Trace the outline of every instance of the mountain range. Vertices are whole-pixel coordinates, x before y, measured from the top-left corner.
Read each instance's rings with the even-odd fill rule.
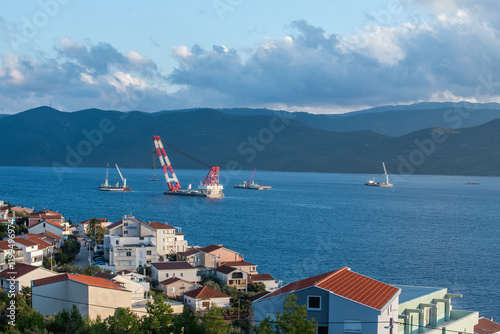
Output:
[[[382,174],[382,160],[386,163],[389,173],[397,174],[500,175],[500,151],[496,147],[500,141],[500,107],[496,104],[469,104],[455,105],[424,104],[410,107],[386,107],[339,115],[318,115],[261,109],[198,109],[167,111],[154,113],[109,111],[90,109],[73,112],[63,112],[47,107],[41,107],[0,118],[0,140],[2,144],[0,166],[102,167],[116,161],[121,167],[149,168],[151,164],[153,151],[152,136],[157,134],[161,137],[174,168],[190,168],[203,169],[216,164],[223,169],[257,169],[266,170]]]

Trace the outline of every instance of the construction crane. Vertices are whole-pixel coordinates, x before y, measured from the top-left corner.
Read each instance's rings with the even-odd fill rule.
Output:
[[[209,172],[203,183],[198,186],[198,190],[192,190],[190,184],[187,190],[182,189],[163,146],[160,136],[153,136],[153,140],[165,177],[169,190],[163,194],[169,195],[190,196],[213,198],[220,198],[224,197],[223,190],[223,186],[219,184],[219,167],[215,166],[211,167]]]

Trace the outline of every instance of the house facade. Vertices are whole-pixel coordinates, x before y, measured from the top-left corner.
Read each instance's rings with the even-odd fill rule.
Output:
[[[208,286],[204,286],[188,292],[184,293],[184,304],[190,308],[195,311],[208,311],[212,305],[221,308],[226,308],[230,307],[230,296],[216,290]]]
[[[478,312],[468,311],[453,310],[452,305],[452,299],[463,297],[459,294],[449,294],[446,288],[433,288],[397,285],[401,290],[399,305],[399,314],[398,329],[397,333],[402,334],[427,333],[434,334],[449,332],[455,332],[474,333],[474,327],[478,322]]]
[[[257,265],[244,261],[230,261],[228,262],[223,262],[222,265],[224,265],[240,269],[250,275],[257,274],[258,274],[257,269]]]
[[[169,278],[176,277],[180,278],[187,281],[196,283],[200,281],[200,277],[198,276],[197,269],[190,264],[184,261],[169,261],[167,262],[159,262],[151,263],[151,276],[158,281],[163,281]]]
[[[61,236],[66,236],[66,237],[70,235],[70,223],[66,222],[64,216],[60,213],[45,209],[34,212],[29,215],[28,222],[28,228],[30,231],[30,233],[41,233],[39,229],[45,228],[51,232],[59,235],[57,231],[50,227],[49,224],[54,226],[61,227]],[[29,229],[41,223],[44,222],[49,223],[47,224],[43,224],[41,228],[40,226],[38,228],[32,231]]]
[[[29,265],[21,263],[17,263],[12,269],[8,268],[0,272],[0,280],[2,291],[10,291],[10,280],[14,277],[14,285],[15,293],[18,293],[22,287],[30,287],[32,281],[37,279],[50,277],[59,275],[58,273],[36,266]]]
[[[217,268],[221,264],[216,254],[206,253],[208,252],[203,251],[199,248],[193,248],[195,249],[190,249],[184,252],[179,252],[180,259],[186,261],[192,265],[200,270],[203,268],[209,270]]]
[[[125,270],[135,271],[140,266],[147,266],[152,262],[157,261],[158,257],[156,252],[155,237],[125,237],[109,236],[104,238],[104,251],[109,261],[109,265],[115,267],[116,271]]]
[[[224,265],[215,269],[215,273],[217,278],[218,279],[225,284],[231,287],[233,287],[239,290],[247,291],[248,278],[249,274],[241,269]]]
[[[69,234],[69,227],[67,232],[66,230],[65,232],[65,228],[56,221],[52,220],[43,220],[29,227],[28,230],[30,234],[39,234],[47,232],[49,232],[58,236],[62,238],[66,238]]]
[[[16,237],[12,240],[14,240],[16,245],[23,250],[24,258],[23,263],[35,266],[41,266],[43,261],[43,250],[38,250],[38,243],[25,238]]]
[[[253,314],[256,324],[268,316],[272,317],[278,312],[283,312],[283,302],[288,295],[293,293],[297,298],[297,304],[306,306],[308,319],[314,318],[318,323],[318,334],[363,333],[377,334],[382,333],[390,334],[390,329],[388,325],[391,321],[398,322],[398,306],[400,289],[354,272],[345,266],[344,268],[288,284],[277,290],[268,294],[252,303]]]
[[[96,319],[98,315],[104,319],[114,314],[116,308],[130,308],[132,304],[131,301],[131,292],[120,286],[103,278],[66,273],[51,277],[34,280],[32,283],[32,306],[40,313],[47,315],[58,313],[64,309],[71,310],[73,303],[77,306],[83,316],[87,316],[91,319]]]
[[[218,260],[218,266],[223,263],[226,262],[238,261],[242,261],[244,260],[242,256],[237,252],[226,248],[221,244],[219,245],[215,245],[213,244],[206,247],[200,248],[201,251],[214,255],[215,255]]]
[[[272,292],[278,289],[279,285],[271,274],[253,274],[249,276],[249,281],[253,283],[260,283],[264,284],[266,291]]]
[[[191,282],[185,280],[178,277],[172,277],[159,282],[159,287],[166,293],[169,298],[176,299],[181,299],[185,293],[193,290],[200,287],[198,284]]]

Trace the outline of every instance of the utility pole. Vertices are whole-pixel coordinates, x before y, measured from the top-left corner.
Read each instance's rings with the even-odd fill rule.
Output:
[[[390,319],[389,332],[391,334],[393,334],[393,330],[394,324],[392,316]]]

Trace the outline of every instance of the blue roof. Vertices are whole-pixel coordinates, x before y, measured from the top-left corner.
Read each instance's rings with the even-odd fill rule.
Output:
[[[446,288],[424,287],[414,286],[396,285],[392,285],[394,286],[401,289],[401,293],[399,297],[399,304],[404,303],[421,297],[441,290],[444,290]]]

